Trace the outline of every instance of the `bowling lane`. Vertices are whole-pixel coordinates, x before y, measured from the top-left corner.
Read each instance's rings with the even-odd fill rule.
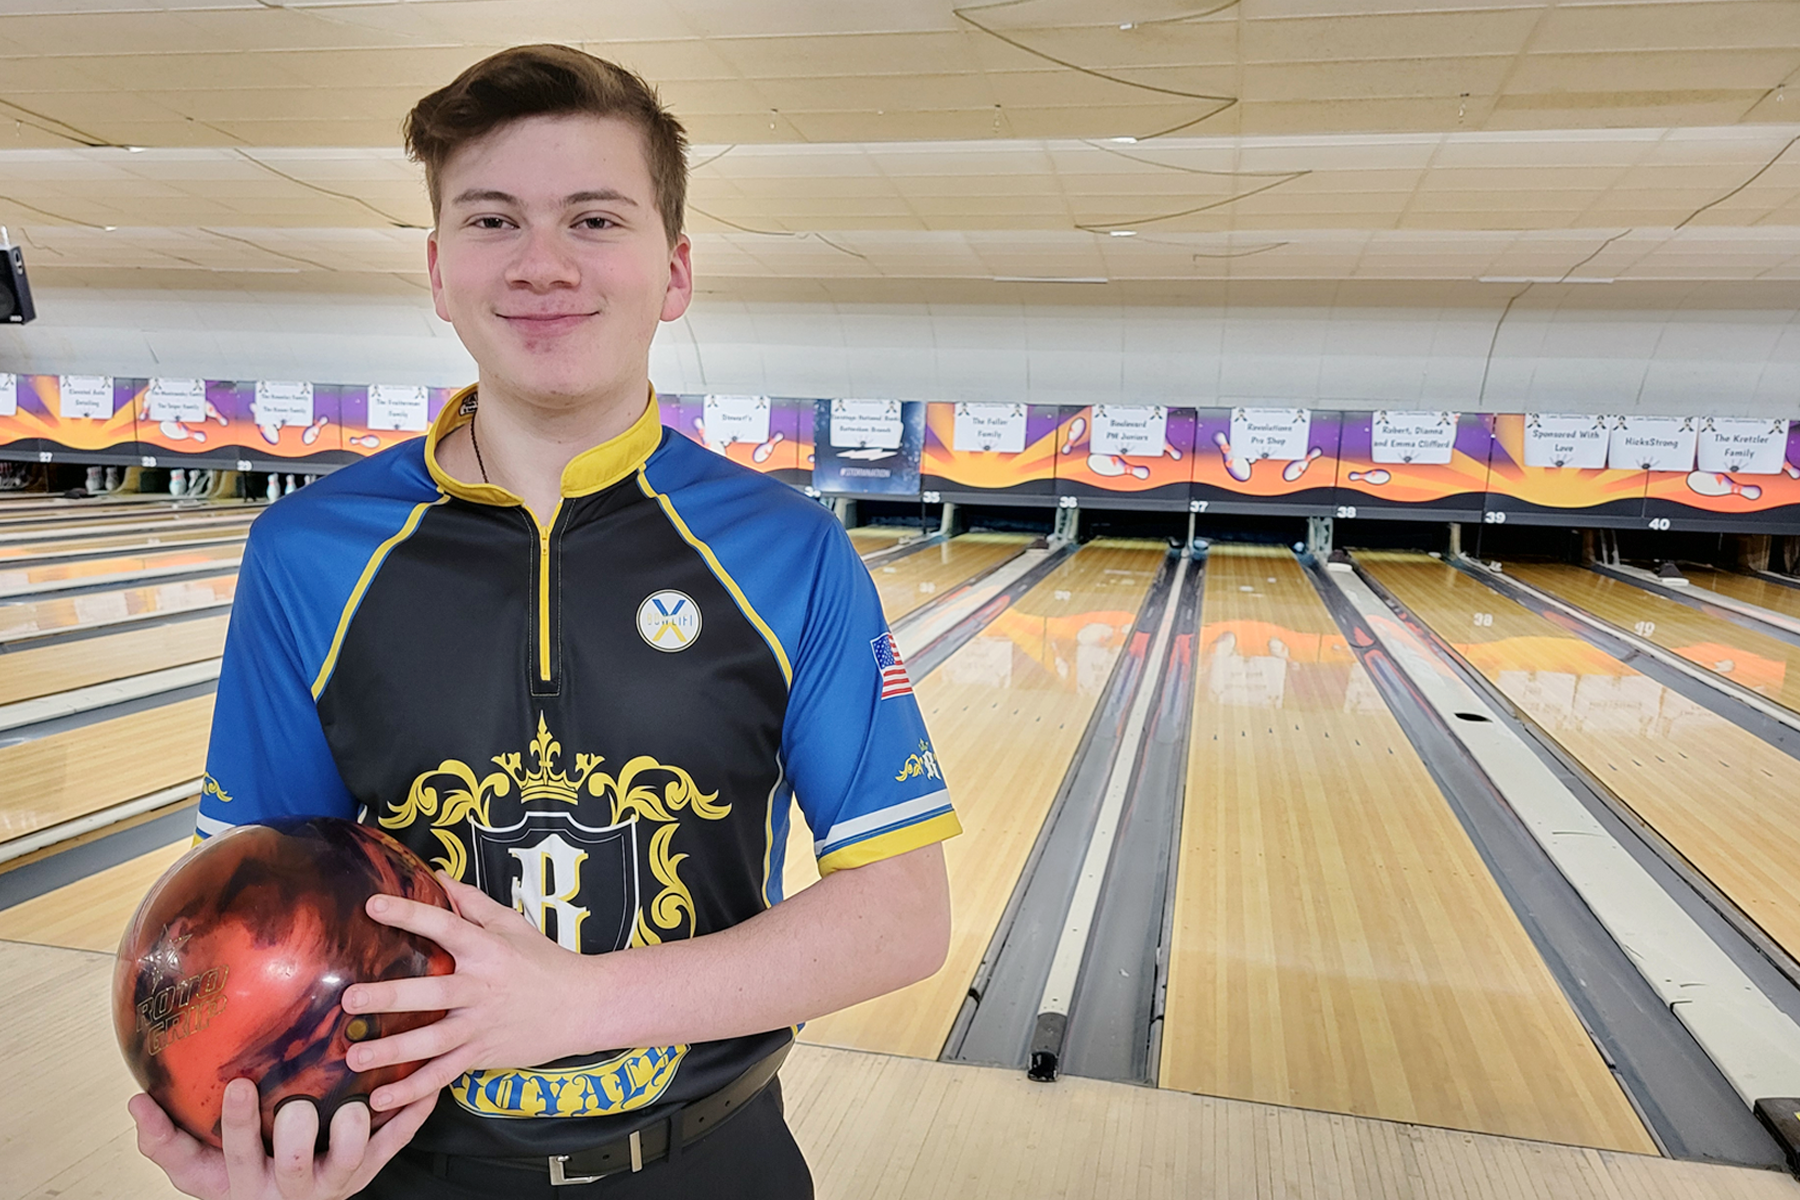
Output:
[[[1716,592],[1720,595],[1800,620],[1800,590],[1767,580],[1733,572],[1683,567],[1684,572],[1693,586]]]
[[[1695,609],[1653,591],[1576,566],[1565,564],[1519,564],[1505,563],[1506,573],[1651,641],[1708,670],[1714,672],[1791,709],[1800,709],[1800,647]]]
[[[0,704],[7,704],[220,656],[230,618],[220,615],[91,638],[64,644],[17,651],[0,657]]]
[[[5,841],[200,777],[202,773],[214,699],[208,694],[0,748],[0,779],[6,783],[0,794],[0,843]]]
[[[1400,1121],[1645,1153],[1656,1149],[1447,803],[1292,554],[1275,548],[1216,545],[1208,557],[1160,1075],[1165,1088]]]
[[[224,525],[214,528],[169,531],[161,534],[129,534],[116,536],[20,543],[0,546],[0,563],[62,556],[67,557],[91,555],[106,551],[149,553],[199,543],[231,541],[242,544],[254,514],[247,514],[238,526]]]
[[[929,676],[914,685],[965,833],[944,844],[953,901],[951,946],[945,967],[926,981],[807,1024],[801,1037],[818,1043],[924,1058],[937,1058],[1090,717],[1167,550],[1161,543],[1097,540],[1073,555]],[[817,880],[810,837],[798,820],[788,848],[785,887],[789,895]]]
[[[0,941],[15,941],[110,953],[116,951],[127,923],[151,885],[193,843],[190,836],[14,906],[0,910]]]
[[[1446,639],[1481,673],[1789,952],[1800,956],[1800,788],[1794,788],[1795,760],[1742,728],[1631,668],[1458,571],[1422,554],[1358,552],[1358,560],[1405,605]]]
[[[902,539],[920,536],[920,531],[913,527],[879,526],[867,526],[849,530],[849,537],[860,556],[892,548]]]
[[[236,573],[216,577],[156,584],[66,597],[0,603],[0,641],[118,623],[229,603],[235,594]]]
[[[236,542],[216,546],[168,549],[150,553],[128,554],[70,562],[45,563],[24,568],[0,569],[0,596],[22,588],[62,583],[75,587],[108,581],[116,577],[149,570],[172,572],[184,567],[199,571],[211,566],[235,567],[243,555],[244,543]]]
[[[24,522],[0,522],[0,543],[13,546],[22,543],[36,544],[56,540],[115,536],[129,534],[147,535],[166,534],[173,531],[218,530],[242,525],[245,519],[243,504],[234,501],[230,506],[213,507],[203,511],[147,517],[137,514],[126,514],[115,520],[87,520],[46,525]]]
[[[1010,559],[1034,539],[1028,534],[968,533],[944,543],[915,552],[889,564],[877,566],[871,570],[890,624],[969,580]]]

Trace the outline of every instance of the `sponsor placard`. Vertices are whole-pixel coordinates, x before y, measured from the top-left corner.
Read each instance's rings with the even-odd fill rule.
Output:
[[[204,380],[188,379],[151,378],[145,397],[145,413],[149,420],[156,422],[182,422],[200,424],[206,422],[206,395]]]
[[[62,419],[108,420],[114,413],[113,378],[108,376],[64,375],[58,377],[58,416]]]
[[[1167,440],[1167,406],[1094,405],[1090,450],[1096,455],[1146,456],[1159,457],[1164,454]]]
[[[1526,415],[1524,431],[1524,465],[1529,468],[1603,469],[1606,465],[1611,436],[1605,417],[1592,415],[1531,413]]]
[[[759,446],[769,441],[771,402],[767,396],[724,396],[706,395],[703,400],[703,414],[705,441],[709,447],[718,449],[739,443]]]
[[[1700,420],[1697,436],[1697,467],[1698,471],[1752,475],[1772,475],[1781,472],[1788,433],[1788,421],[1783,418],[1747,418],[1713,417]]]
[[[1608,467],[1615,469],[1637,469],[1686,472],[1692,470],[1696,452],[1697,422],[1693,417],[1637,416],[1618,416],[1611,432],[1608,455]]]
[[[959,453],[976,452],[1020,453],[1024,450],[1027,434],[1027,406],[1023,404],[991,403],[957,403],[954,408],[953,450]]]
[[[1308,457],[1311,428],[1311,413],[1307,408],[1232,408],[1229,438],[1232,454],[1239,459],[1253,463],[1264,459],[1288,462]]]
[[[0,417],[11,417],[17,415],[17,378],[16,374],[0,373]]]
[[[291,426],[298,427],[310,427],[314,420],[314,388],[310,382],[258,381],[255,386],[252,414],[255,424],[261,427],[275,429]]]
[[[1451,461],[1455,447],[1460,414],[1448,411],[1378,411],[1373,417],[1371,443],[1371,460],[1378,464],[1448,465]]]
[[[838,399],[831,401],[830,445],[834,448],[897,450],[901,446],[903,431],[901,402],[897,400]]]
[[[367,428],[373,430],[423,432],[429,425],[429,388],[387,385],[372,385],[368,391],[367,414]]]

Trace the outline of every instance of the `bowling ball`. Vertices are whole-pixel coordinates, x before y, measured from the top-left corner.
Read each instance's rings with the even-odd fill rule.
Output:
[[[395,895],[455,911],[425,862],[383,832],[345,819],[315,818],[233,828],[191,849],[157,881],[140,905],[121,942],[113,979],[113,1015],[118,1041],[135,1079],[178,1125],[205,1143],[220,1146],[223,1090],[231,1080],[247,1076],[259,1086],[263,1137],[269,1144],[276,1110],[289,1099],[310,1098],[319,1109],[321,1145],[337,1107],[409,1074],[421,1064],[407,1063],[356,1073],[344,1061],[351,1044],[424,1026],[442,1017],[442,1012],[346,1014],[340,998],[352,983],[451,973],[455,961],[434,942],[370,919],[364,905],[373,894]],[[371,1114],[377,1127],[391,1114]]]

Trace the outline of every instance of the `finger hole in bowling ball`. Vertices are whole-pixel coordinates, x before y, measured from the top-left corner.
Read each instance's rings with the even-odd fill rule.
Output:
[[[373,1039],[379,1037],[379,1031],[372,1015],[360,1015],[350,1019],[345,1028],[345,1037],[351,1044]]]

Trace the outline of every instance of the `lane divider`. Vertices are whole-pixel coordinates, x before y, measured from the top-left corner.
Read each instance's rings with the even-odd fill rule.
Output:
[[[0,706],[0,731],[6,731],[95,710],[162,693],[217,680],[222,659],[216,657],[198,662],[153,671]]]

